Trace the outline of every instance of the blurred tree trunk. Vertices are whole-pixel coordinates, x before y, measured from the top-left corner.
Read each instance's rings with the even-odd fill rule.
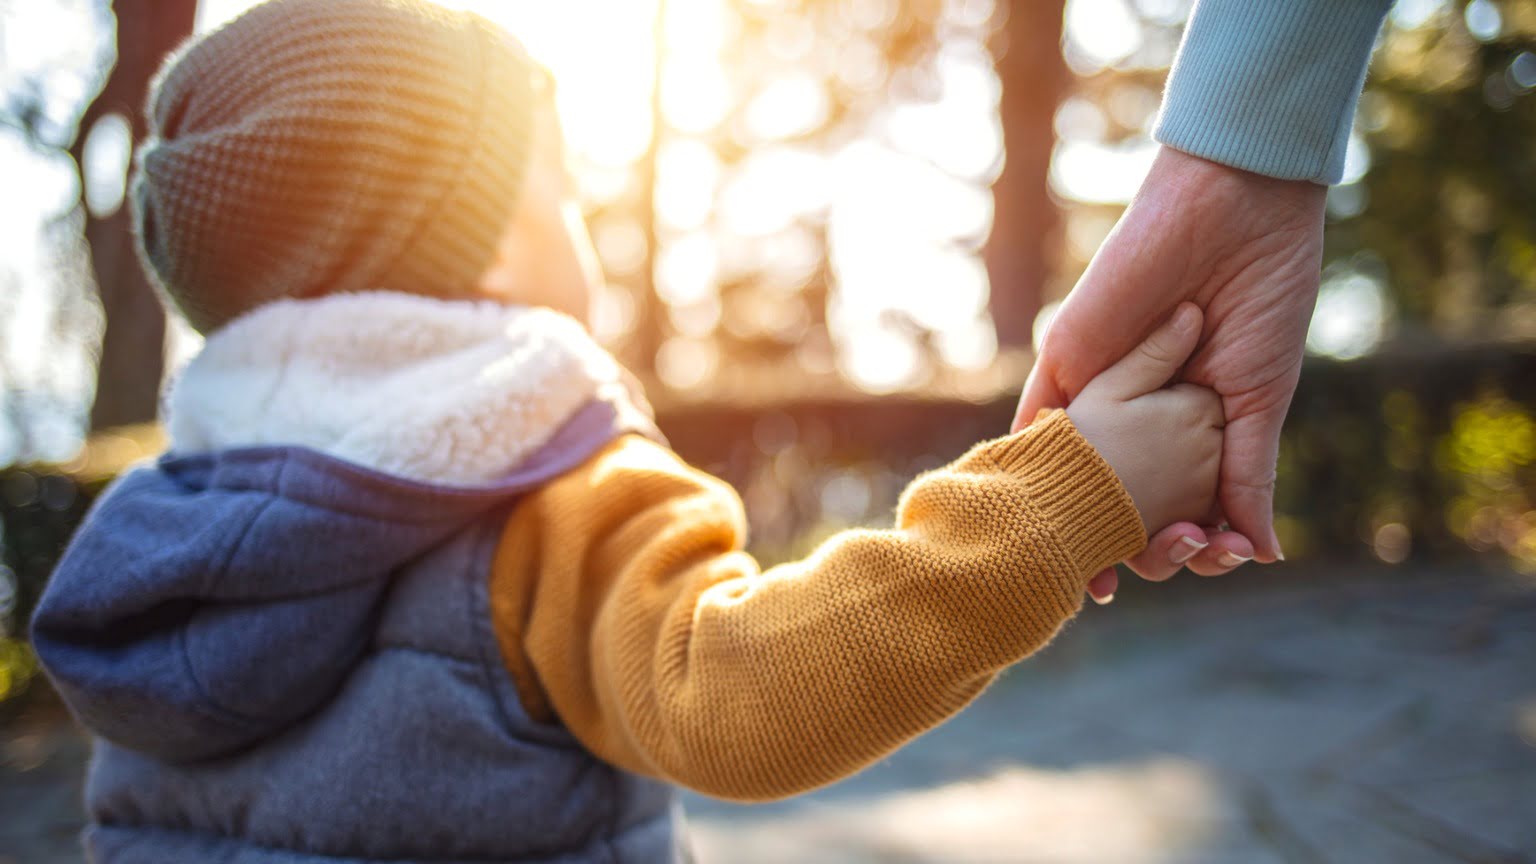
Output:
[[[165,316],[137,261],[126,202],[112,214],[87,214],[85,236],[106,319],[90,425],[93,429],[154,420],[165,354]],[[84,191],[83,149],[91,131],[102,118],[116,113],[130,119],[135,147],[146,133],[143,108],[149,82],[165,56],[192,33],[198,0],[115,0],[117,60],[102,91],[86,110],[70,153],[79,168]]]
[[[661,96],[668,7],[668,0],[657,0],[650,35],[657,49],[651,69],[651,112],[652,132],[646,151],[639,164],[638,186],[642,191],[644,205],[639,212],[640,227],[645,237],[645,252],[631,337],[623,348],[622,363],[644,380],[654,380],[657,355],[662,342],[664,305],[656,291],[656,273],[659,242],[656,220],[656,191],[658,175],[658,159],[667,127]]]
[[[1066,89],[1068,77],[1061,50],[1064,0],[1016,0],[998,5],[1005,18],[994,38],[993,53],[1002,88],[1001,113],[1006,161],[1004,170],[993,187],[995,206],[994,226],[985,254],[991,285],[990,306],[1001,348],[1029,348],[1034,320],[1041,304],[1044,286],[1054,263],[1058,234],[1058,211],[1048,191],[1048,172],[1054,139],[1053,122],[1055,111]]]

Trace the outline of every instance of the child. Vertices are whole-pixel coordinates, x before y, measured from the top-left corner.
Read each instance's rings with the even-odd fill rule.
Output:
[[[579,326],[597,272],[567,187],[548,86],[517,44],[478,18],[407,0],[274,0],[195,42],[172,59],[155,83],[132,200],[144,258],[171,304],[209,338],[167,395],[170,454],[124,475],[98,503],[56,572],[33,623],[36,647],[61,694],[98,740],[86,787],[89,855],[106,862],[661,861],[684,856],[673,784],[740,801],[790,796],[849,776],[962,709],[1003,669],[1043,646],[1078,610],[1089,577],[1146,545],[1145,528],[1204,515],[1214,494],[1222,421],[1213,393],[1189,386],[1161,389],[1194,347],[1201,316],[1189,305],[1071,405],[915,480],[902,497],[894,530],[842,532],[806,559],[763,572],[745,552],[742,504],[728,486],[687,466],[662,443],[620,369]]]

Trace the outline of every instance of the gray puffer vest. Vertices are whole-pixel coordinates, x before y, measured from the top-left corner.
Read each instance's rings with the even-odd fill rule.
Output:
[[[85,792],[91,821],[85,841],[92,860],[114,864],[392,862],[657,862],[683,859],[679,811],[670,787],[602,764],[560,726],[533,721],[523,709],[501,657],[489,612],[488,569],[509,510],[522,494],[579,464],[627,428],[612,405],[596,400],[565,423],[549,442],[501,482],[471,488],[435,486],[382,474],[303,448],[255,447],[163,460],[125,475],[97,504],[50,583],[32,625],[36,648],[50,675],[80,720],[99,737]]]

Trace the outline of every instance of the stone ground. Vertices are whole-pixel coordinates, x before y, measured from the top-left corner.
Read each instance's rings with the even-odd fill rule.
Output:
[[[702,862],[1126,862],[1536,862],[1536,581],[1480,570],[1329,572],[1270,569],[1208,583],[1190,576],[1164,586],[1129,585],[1114,608],[1089,610],[1044,654],[1012,671],[960,717],[856,778],[791,802],[745,807],[690,797],[687,803],[696,851]],[[0,731],[0,864],[47,864],[80,860],[73,844],[83,743],[44,708]]]

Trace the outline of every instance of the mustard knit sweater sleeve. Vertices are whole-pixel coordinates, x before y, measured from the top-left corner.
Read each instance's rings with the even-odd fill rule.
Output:
[[[584,465],[526,498],[509,517],[491,574],[492,612],[504,659],[531,714],[563,723],[588,749],[612,764],[722,798],[757,801],[796,794],[848,776],[953,715],[982,691],[1000,670],[1041,648],[1080,608],[1087,581],[1096,571],[1141,549],[1147,541],[1138,513],[1112,471],[1059,411],[1021,433],[979,445],[953,464],[920,476],[903,492],[893,530],[848,530],[827,540],[808,558],[764,571],[742,549],[745,527],[741,501],[727,485],[682,463],[672,452],[638,437],[621,438]]]

